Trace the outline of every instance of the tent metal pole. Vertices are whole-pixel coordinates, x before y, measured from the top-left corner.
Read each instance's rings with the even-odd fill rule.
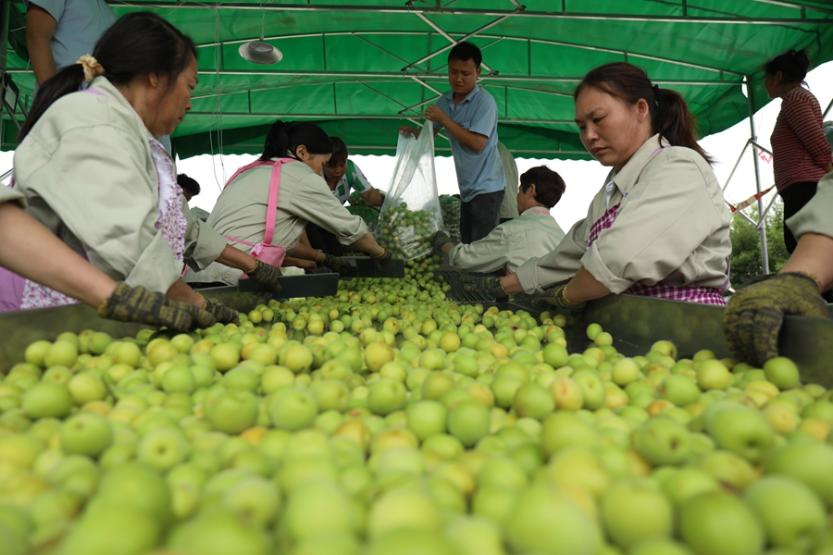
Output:
[[[448,33],[431,20],[423,13],[418,11],[413,13],[425,23],[433,29],[444,38],[449,41],[452,46],[459,42]],[[485,63],[481,62],[481,67],[485,69],[488,72],[493,72],[492,68]],[[411,67],[414,63],[410,63],[404,67]]]
[[[382,79],[411,79],[415,77],[425,80],[434,80],[447,81],[448,77],[446,73],[377,72],[323,71],[312,71],[294,70],[280,71],[258,70],[217,70],[206,68],[199,71],[199,75],[214,76],[233,76],[250,77],[255,76],[331,78]],[[481,81],[498,82],[556,83],[578,84],[583,77],[575,77],[511,75],[490,75],[481,77]],[[727,87],[737,87],[742,81],[720,80],[682,80],[678,79],[666,80],[660,79],[655,83],[670,86],[681,86],[704,87],[708,86]],[[32,74],[32,69],[8,69],[9,74]]]
[[[816,25],[833,23],[833,17],[808,18],[803,16],[790,18],[745,18],[737,16],[710,17],[700,16],[635,15],[624,13],[601,13],[501,10],[488,9],[436,8],[423,7],[418,10],[425,13],[444,15],[466,15],[500,17],[513,17],[586,21],[620,21],[654,23],[724,24],[729,25],[792,25],[811,24]],[[414,10],[407,6],[347,5],[273,4],[225,2],[211,5],[212,9],[233,10],[286,12],[310,12],[335,11],[361,13],[413,14]],[[109,0],[109,3],[117,7],[127,7],[147,9],[206,9],[206,4],[201,2],[154,1],[144,2],[124,2],[117,0]],[[806,10],[822,13],[830,13],[821,8],[806,6]]]
[[[420,59],[409,64],[402,68],[402,71],[405,71],[412,67],[422,64],[451,49],[457,42],[452,39],[451,43],[425,56]],[[482,32],[499,24],[506,20],[510,16],[504,15],[494,20],[463,36],[460,40],[460,42],[467,40],[477,35]]]
[[[0,82],[5,82],[8,44],[11,9],[11,0],[0,0],[0,36]],[[4,127],[2,117],[0,117],[0,149],[2,147],[4,136]],[[10,113],[11,119],[14,123],[14,114]],[[0,86],[0,91],[5,91],[4,87]],[[2,114],[2,104],[0,104],[0,114]]]
[[[413,115],[379,114],[308,114],[273,112],[258,112],[254,113],[244,112],[224,112],[220,114],[213,112],[192,110],[187,113],[189,118],[199,117],[228,118],[282,118],[300,120],[319,120],[323,121],[348,120],[399,121],[409,119]],[[574,120],[562,119],[543,120],[524,118],[511,118],[507,119],[500,119],[500,124],[531,124],[554,125],[575,125]]]
[[[479,34],[478,38],[528,42],[538,44],[560,46],[584,50],[624,55],[635,58],[661,62],[679,66],[692,68],[741,77],[743,74],[725,68],[709,66],[650,54],[628,52],[616,49],[548,39],[533,38],[505,35]],[[269,41],[298,39],[318,36],[322,33],[303,33],[301,34],[293,34],[271,35],[262,37],[258,35],[232,40],[207,42],[196,44],[197,48],[207,48],[221,46],[241,44],[257,39]],[[422,36],[425,32],[407,31],[337,31],[323,33],[328,36],[353,36],[359,38],[376,35],[385,36]],[[462,37],[463,33],[447,33],[443,32],[445,37],[457,41],[452,37],[456,34]],[[442,29],[438,28],[438,33]]]
[[[750,138],[745,144],[732,169],[725,183],[722,188],[725,193],[742,159],[746,152],[747,147],[748,148],[752,141]]]
[[[823,118],[827,117],[827,116],[830,112],[833,107],[833,97],[830,102],[828,104],[823,113]]]
[[[766,223],[763,221],[766,216],[762,198],[757,198],[758,220],[761,224],[758,229],[760,238],[762,265],[762,271],[765,275],[770,273],[768,255],[768,250],[766,230]],[[757,137],[754,122],[754,89],[752,85],[750,76],[746,75],[746,85],[749,115],[750,131],[750,143],[757,143]],[[754,146],[751,150],[753,158],[756,188],[757,193],[761,192],[760,172],[758,158],[758,154]]]

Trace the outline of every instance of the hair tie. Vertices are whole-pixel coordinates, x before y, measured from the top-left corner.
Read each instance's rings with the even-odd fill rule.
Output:
[[[91,82],[96,77],[104,73],[104,68],[92,55],[86,54],[80,57],[76,62],[76,63],[81,65],[83,70],[85,83]]]

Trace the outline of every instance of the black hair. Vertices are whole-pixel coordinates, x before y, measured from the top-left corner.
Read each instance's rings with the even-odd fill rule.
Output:
[[[452,59],[462,61],[473,60],[476,68],[480,68],[482,60],[482,55],[481,50],[471,42],[465,41],[454,45],[449,52],[448,57],[449,63]]]
[[[177,174],[177,182],[180,187],[187,196],[191,197],[196,196],[200,193],[201,189],[200,185],[196,180],[185,174]]]
[[[712,159],[697,142],[695,120],[681,95],[673,90],[653,86],[645,71],[635,65],[625,62],[616,62],[600,66],[590,71],[575,89],[574,100],[584,88],[591,87],[620,99],[630,105],[636,104],[640,99],[644,99],[649,107],[653,133],[658,133],[675,146],[683,146],[694,150],[710,163]]]
[[[334,136],[330,138],[332,145],[332,154],[328,164],[330,166],[336,166],[345,163],[348,157],[348,148],[341,138]]]
[[[543,165],[529,169],[520,176],[520,187],[521,191],[526,192],[531,185],[535,184],[535,197],[536,201],[550,209],[557,204],[565,191],[566,187],[564,180],[558,173]]]
[[[260,159],[265,161],[273,158],[290,156],[295,158],[298,146],[305,145],[308,152],[312,154],[331,154],[333,150],[332,142],[326,132],[317,125],[310,123],[286,123],[278,119],[270,128],[265,139],[264,149]]]
[[[115,85],[125,85],[138,76],[154,73],[167,77],[171,87],[177,77],[188,65],[192,57],[196,59],[196,48],[192,39],[161,17],[149,12],[133,12],[123,16],[104,32],[97,42],[92,55],[103,68],[105,77]],[[58,72],[40,86],[30,111],[20,131],[18,139],[22,140],[51,105],[61,97],[79,90],[84,81],[84,73],[81,64],[71,64]]]
[[[799,83],[804,81],[809,68],[809,58],[804,50],[788,50],[765,63],[763,68],[766,74],[773,76],[779,72],[783,75],[782,82],[787,83]]]

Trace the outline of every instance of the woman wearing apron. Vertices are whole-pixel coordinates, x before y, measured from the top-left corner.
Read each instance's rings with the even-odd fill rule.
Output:
[[[612,169],[604,185],[592,201],[586,218],[576,223],[554,251],[540,258],[528,261],[511,274],[490,285],[494,292],[539,294],[559,283],[547,293],[547,301],[560,308],[578,308],[582,303],[614,294],[626,293],[705,304],[724,305],[723,293],[728,285],[728,260],[731,253],[730,216],[706,154],[696,142],[693,120],[682,97],[674,91],[653,86],[644,71],[628,63],[612,63],[590,70],[574,92],[576,120],[583,144],[596,160]]]
[[[350,214],[333,195],[322,176],[323,166],[330,157],[332,146],[328,135],[316,125],[305,123],[286,124],[278,120],[272,125],[266,138],[264,151],[260,159],[239,169],[228,181],[208,219],[207,223],[230,242],[248,248],[254,257],[276,266],[283,262],[288,250],[297,249],[306,225],[311,222],[334,234],[341,244],[350,246],[375,258],[387,257],[385,249],[378,244],[360,217]],[[216,264],[212,264],[203,271],[189,274],[186,279],[190,282],[219,282],[235,285],[241,277],[243,272]]]
[[[28,212],[82,256],[113,279],[154,292],[166,293],[168,297],[207,309],[219,321],[236,321],[236,312],[202,297],[179,279],[185,250],[182,214],[175,187],[166,183],[159,144],[155,137],[172,133],[190,107],[190,96],[198,78],[194,42],[161,18],[149,13],[133,13],[120,18],[98,41],[93,57],[83,56],[79,63],[62,70],[42,86],[21,132],[21,142],[14,156],[15,187],[23,196]],[[23,281],[17,298],[3,298],[3,308],[35,308],[68,303],[71,299],[32,282]],[[5,275],[3,282],[21,280],[16,276]],[[3,287],[4,294],[15,288]]]
[[[209,313],[193,305],[170,300],[160,293],[149,292],[140,286],[132,287],[124,283],[116,283],[105,274],[91,265],[29,215],[23,211],[21,193],[6,187],[0,187],[0,235],[16,239],[0,243],[0,267],[5,268],[62,292],[96,309],[101,317],[123,321],[130,321],[185,330],[189,330],[197,326],[204,327],[212,324],[216,321]]]

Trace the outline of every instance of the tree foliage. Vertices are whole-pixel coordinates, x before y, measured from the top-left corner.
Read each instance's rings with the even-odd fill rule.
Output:
[[[737,288],[762,273],[760,240],[757,228],[739,215],[734,215],[731,227],[732,255],[731,262],[731,280],[733,287]],[[783,265],[789,256],[784,243],[783,232],[783,205],[778,199],[767,217],[766,226],[766,231],[770,272],[777,272]],[[747,209],[746,214],[757,222],[757,211],[754,206]]]

